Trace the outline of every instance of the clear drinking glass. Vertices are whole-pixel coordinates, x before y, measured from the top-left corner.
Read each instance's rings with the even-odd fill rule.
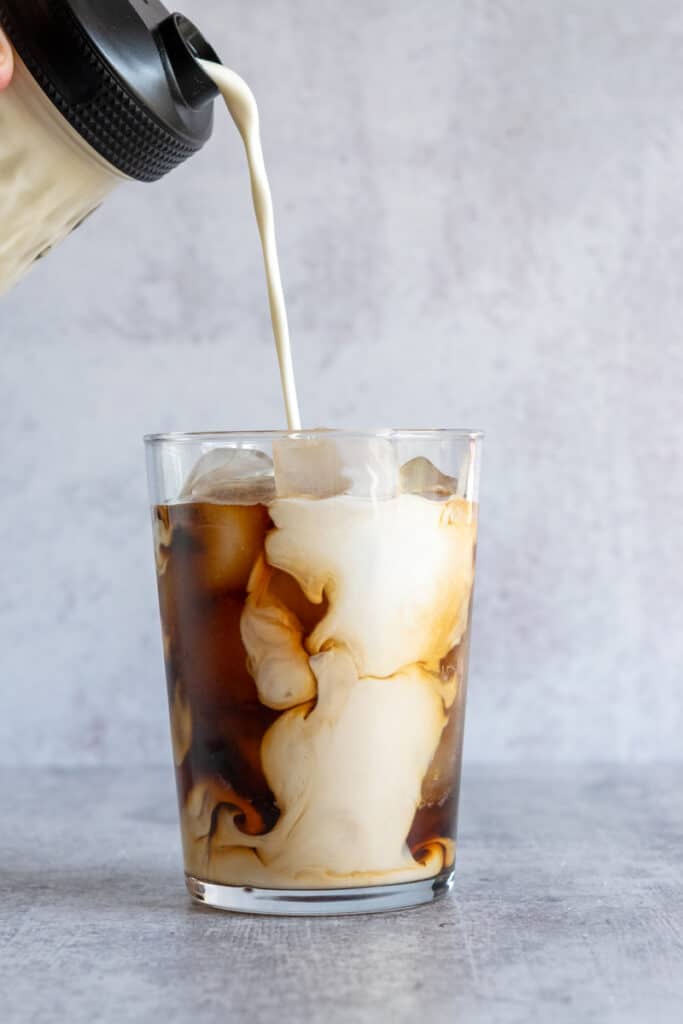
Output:
[[[476,541],[481,434],[455,430],[392,430],[372,433],[338,431],[178,434],[146,437],[161,618],[187,886],[194,899],[223,909],[278,914],[332,914],[396,909],[422,904],[446,893],[452,887]]]

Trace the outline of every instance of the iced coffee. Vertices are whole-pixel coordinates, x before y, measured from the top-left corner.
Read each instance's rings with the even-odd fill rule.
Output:
[[[300,436],[268,435],[247,446],[237,435],[207,444],[197,459],[196,442],[150,439],[151,485],[165,497],[153,507],[157,573],[186,872],[196,895],[196,884],[266,890],[363,890],[450,878],[455,856],[456,823],[477,522],[476,485],[477,436],[428,431],[405,439],[394,433],[372,436],[314,432]],[[441,452],[445,467],[423,454],[400,461],[405,449]],[[168,458],[175,443],[183,457]]]

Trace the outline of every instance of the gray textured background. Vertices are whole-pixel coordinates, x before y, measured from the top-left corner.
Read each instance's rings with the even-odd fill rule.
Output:
[[[683,725],[681,600],[683,323],[683,10],[675,0],[523,0],[515,3],[454,0],[271,0],[261,3],[185,0],[184,6],[260,97],[305,420],[326,425],[465,425],[486,429],[481,542],[466,756],[470,758],[652,758],[680,755]],[[151,430],[282,426],[283,419],[258,251],[239,139],[222,117],[211,147],[160,185],[123,187],[101,212],[1,302],[0,469],[3,499],[0,671],[8,695],[0,721],[0,759],[62,762],[164,759],[169,747],[140,436]]]

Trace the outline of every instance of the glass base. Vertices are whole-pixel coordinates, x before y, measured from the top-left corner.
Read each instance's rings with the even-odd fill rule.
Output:
[[[270,889],[223,885],[203,881],[186,874],[186,884],[191,897],[198,902],[214,908],[236,912],[268,915],[313,916],[373,913],[395,911],[423,905],[447,895],[453,887],[454,871],[450,869],[433,878],[414,882],[356,888],[326,889]]]

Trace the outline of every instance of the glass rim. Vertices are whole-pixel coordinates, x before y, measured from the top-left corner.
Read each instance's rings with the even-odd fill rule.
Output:
[[[385,438],[389,440],[458,440],[481,441],[485,436],[483,431],[464,428],[412,428],[361,430],[315,428],[297,431],[279,430],[200,431],[194,432],[167,432],[147,434],[143,438],[144,444],[150,446],[168,443],[180,444],[189,443],[241,441],[264,439],[270,441],[288,438],[295,439],[306,439],[318,437],[333,438]]]

